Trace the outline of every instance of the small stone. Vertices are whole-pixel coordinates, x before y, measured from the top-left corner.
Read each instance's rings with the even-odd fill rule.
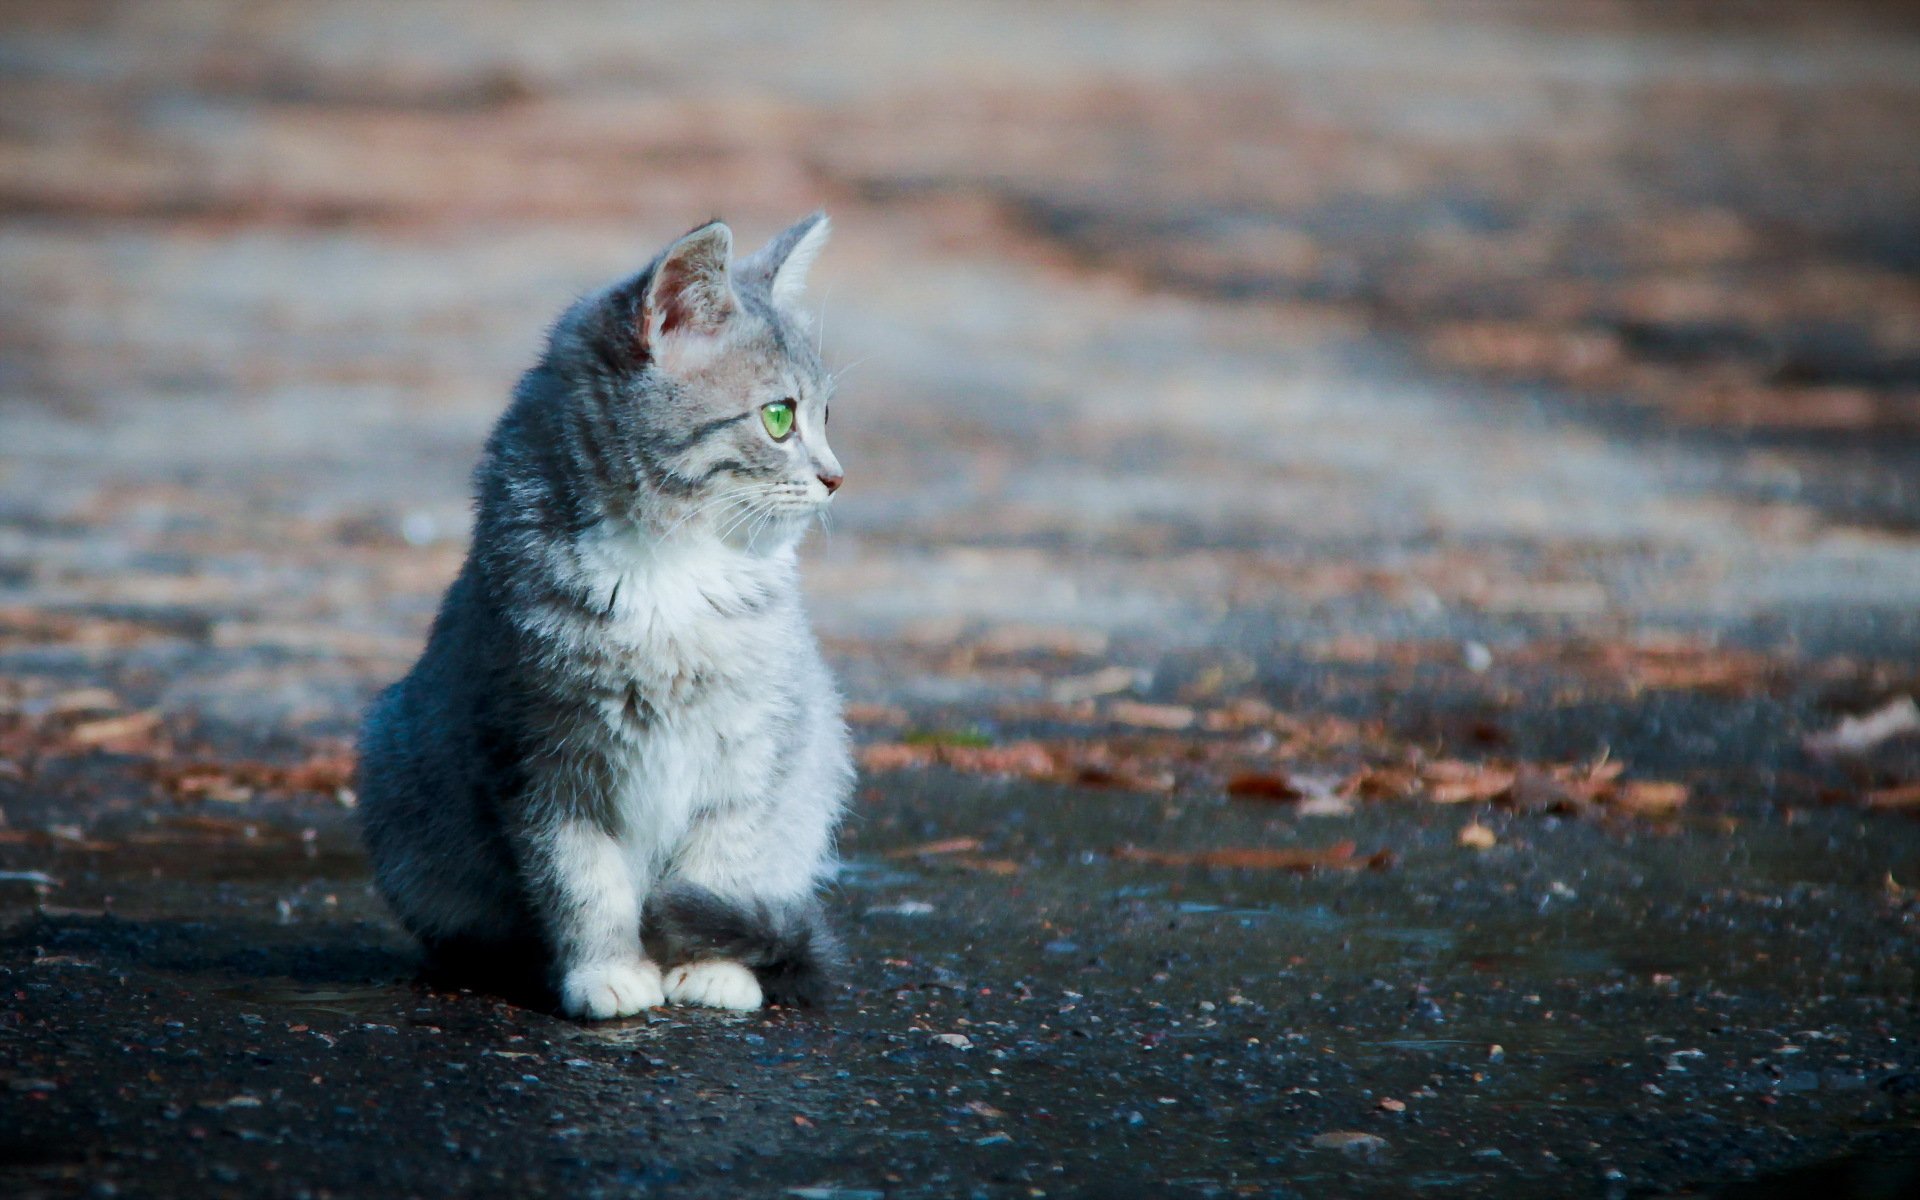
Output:
[[[935,912],[935,907],[931,903],[917,900],[903,900],[892,904],[870,906],[867,910],[868,915],[923,916]]]
[[[1462,847],[1480,850],[1490,849],[1498,844],[1498,838],[1492,829],[1478,822],[1474,822],[1460,828],[1455,841]]]
[[[1384,1098],[1378,1102],[1378,1108],[1385,1112],[1397,1114],[1404,1113],[1407,1108],[1406,1102],[1393,1098]]]
[[[1504,1061],[1505,1053],[1504,1047],[1499,1044],[1491,1044],[1488,1049],[1487,1057],[1489,1062],[1500,1062]]]
[[[1356,1131],[1334,1131],[1317,1135],[1310,1140],[1312,1148],[1338,1151],[1350,1157],[1367,1160],[1372,1160],[1384,1154],[1388,1147],[1388,1140],[1377,1135]]]
[[[973,1044],[971,1040],[967,1035],[958,1033],[942,1033],[933,1035],[932,1040],[941,1044],[957,1049],[963,1050],[972,1048]]]

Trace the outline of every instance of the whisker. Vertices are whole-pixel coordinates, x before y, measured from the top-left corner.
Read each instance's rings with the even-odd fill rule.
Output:
[[[873,355],[869,354],[831,373],[831,377],[836,383],[846,374],[870,359]]]
[[[676,521],[659,535],[663,539],[691,520],[705,513],[718,509],[722,510],[736,503],[750,502],[754,495],[763,489],[763,485],[752,484],[741,486],[704,501]]]

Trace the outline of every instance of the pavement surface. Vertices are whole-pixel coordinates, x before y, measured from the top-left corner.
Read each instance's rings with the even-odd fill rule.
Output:
[[[0,4],[0,1191],[21,1196],[1477,1196],[1906,1196],[1920,1189],[1920,823],[1920,93],[1920,23],[1905,5],[1135,4],[1111,6],[617,5]],[[405,669],[465,544],[466,471],[553,313],[713,213],[749,242],[824,204],[839,230],[814,276],[850,482],[806,556],[811,605],[849,695],[864,767],[835,903],[858,960],[832,1009],[737,1016],[671,1010],[597,1027],[429,980],[369,889],[353,829],[349,737],[366,698]]]

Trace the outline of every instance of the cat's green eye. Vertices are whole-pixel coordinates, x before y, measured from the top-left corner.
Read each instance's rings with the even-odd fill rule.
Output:
[[[762,406],[761,413],[764,426],[771,437],[776,441],[784,441],[790,434],[794,426],[795,412],[794,402],[787,400],[782,400]]]

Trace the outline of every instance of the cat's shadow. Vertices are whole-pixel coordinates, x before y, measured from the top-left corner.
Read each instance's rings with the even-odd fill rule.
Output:
[[[156,918],[129,919],[110,915],[52,914],[41,912],[0,935],[0,963],[57,962],[111,971],[154,972],[190,980],[197,990],[212,996],[340,1010],[356,1015],[410,1001],[408,993],[422,989],[475,991],[526,1008],[551,1011],[553,998],[527,964],[496,959],[428,960],[410,940],[388,927],[365,921],[326,925],[278,925],[220,919]]]

